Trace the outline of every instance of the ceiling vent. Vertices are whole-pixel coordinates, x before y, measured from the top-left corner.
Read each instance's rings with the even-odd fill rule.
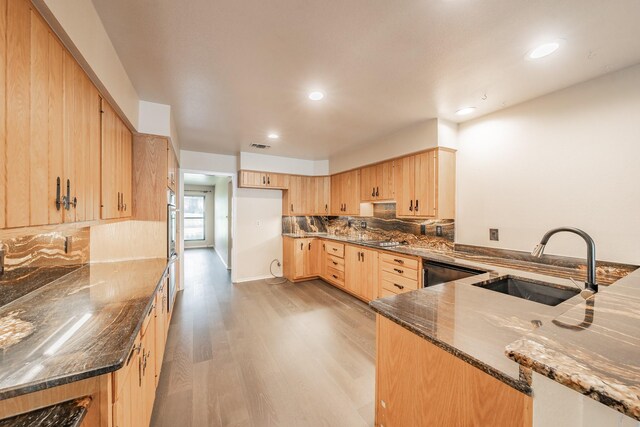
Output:
[[[257,143],[253,143],[250,145],[252,148],[261,149],[267,149],[271,147],[270,145],[263,144]]]

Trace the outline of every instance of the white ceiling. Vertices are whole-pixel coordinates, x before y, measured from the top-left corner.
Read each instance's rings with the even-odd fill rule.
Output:
[[[278,0],[187,0],[93,0],[95,5],[133,83],[142,99],[172,105],[183,149],[230,154],[249,150],[249,143],[267,141],[266,134],[275,131],[282,137],[265,153],[319,160],[424,119],[438,117],[459,121],[454,112],[462,106],[473,105],[478,109],[469,119],[640,62],[640,0],[326,0],[322,1]],[[526,53],[540,43],[559,38],[564,39],[561,50],[537,62],[525,60]],[[315,103],[307,99],[308,91],[318,88],[326,92],[325,100]]]

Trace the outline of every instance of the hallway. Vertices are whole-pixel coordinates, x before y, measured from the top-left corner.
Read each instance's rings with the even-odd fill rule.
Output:
[[[184,252],[185,291],[179,294],[174,311],[152,421],[152,426],[358,426],[373,425],[374,408],[375,316],[365,304],[319,280],[293,284],[271,285],[263,280],[232,285],[230,275],[212,249],[191,249]]]

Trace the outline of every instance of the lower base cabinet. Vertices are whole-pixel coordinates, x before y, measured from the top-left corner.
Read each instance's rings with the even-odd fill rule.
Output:
[[[165,278],[154,298],[154,302],[144,319],[142,328],[129,355],[124,367],[112,374],[114,394],[113,409],[113,427],[135,427],[146,426],[150,424],[162,362],[168,329],[166,304],[167,300],[167,279]]]
[[[376,330],[377,359],[376,366],[376,426],[392,427],[397,426],[516,426],[531,427],[532,421],[533,399],[409,331],[381,315],[377,315]]]
[[[377,298],[378,281],[378,252],[374,250],[365,249],[359,246],[355,246],[345,245],[345,264],[344,268],[345,278],[344,284],[347,291],[367,301],[373,300]]]

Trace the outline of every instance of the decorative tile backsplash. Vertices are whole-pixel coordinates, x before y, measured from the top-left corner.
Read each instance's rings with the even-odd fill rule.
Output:
[[[454,220],[432,220],[395,218],[395,203],[385,203],[383,204],[374,204],[373,217],[322,217],[318,216],[306,217],[283,217],[282,221],[283,233],[328,233],[343,236],[362,237],[368,240],[388,240],[406,242],[414,246],[438,250],[452,250],[454,245],[454,231],[455,227]],[[442,235],[437,236],[437,227],[441,227]],[[367,224],[364,228],[361,223]]]
[[[90,250],[90,236],[89,227],[83,228],[72,228],[61,231],[54,231],[31,235],[15,236],[4,238],[0,236],[0,245],[5,251],[5,270],[10,271],[22,267],[31,267],[54,266],[84,264],[89,262]],[[65,251],[65,244],[68,249]]]

